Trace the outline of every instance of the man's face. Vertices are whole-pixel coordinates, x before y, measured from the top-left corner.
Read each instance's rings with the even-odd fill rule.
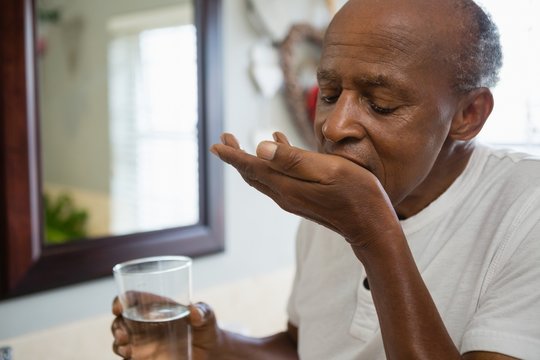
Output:
[[[429,173],[447,137],[458,99],[451,90],[448,72],[436,58],[441,58],[434,49],[434,41],[427,38],[433,35],[428,28],[423,32],[418,20],[409,18],[406,12],[389,12],[353,7],[341,12],[328,31],[318,73],[320,90],[315,123],[315,130],[321,152],[339,155],[348,158],[373,173],[380,181],[395,206],[416,188]]]

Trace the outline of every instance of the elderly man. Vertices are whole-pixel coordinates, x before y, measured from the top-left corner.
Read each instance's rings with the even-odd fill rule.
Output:
[[[227,134],[210,151],[236,168],[248,183],[274,200],[279,206],[306,219],[301,223],[297,241],[297,271],[288,309],[289,323],[287,331],[264,339],[247,338],[219,329],[212,312],[204,303],[193,307],[191,314],[196,358],[225,359],[456,359],[540,359],[540,162],[524,155],[489,149],[473,142],[495,104],[489,88],[495,84],[502,59],[496,27],[479,7],[470,0],[351,0],[339,11],[328,28],[318,74],[320,90],[315,127],[320,152],[313,153],[290,146],[284,135],[276,132],[274,140],[260,143],[255,157],[242,151],[233,135]],[[118,317],[115,347],[118,354],[129,356],[130,343]]]

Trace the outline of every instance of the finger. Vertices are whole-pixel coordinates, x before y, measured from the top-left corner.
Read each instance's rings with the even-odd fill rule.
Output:
[[[113,335],[116,344],[120,345],[124,345],[128,343],[129,343],[129,334],[128,330],[123,318],[119,317],[113,321],[113,322],[111,326],[111,331]]]
[[[220,137],[221,140],[223,144],[234,148],[239,150],[241,149],[240,145],[238,141],[234,135],[229,133],[223,133]]]
[[[329,228],[335,232],[339,233],[338,229],[328,222],[327,218],[320,215],[317,211],[313,211],[310,207],[306,206],[306,198],[312,199],[313,203],[317,203],[321,206],[317,209],[325,208],[328,204],[328,201],[321,202],[317,200],[317,196],[321,191],[321,185],[317,183],[301,181],[293,178],[277,174],[269,175],[267,179],[263,179],[260,181],[246,181],[252,186],[275,201],[276,204],[286,211],[311,220]],[[265,185],[262,181],[272,182],[272,186]]]
[[[118,328],[119,328],[119,323],[118,319],[121,319],[121,317],[118,317],[114,319],[111,325],[111,331],[114,335],[115,330]]]
[[[279,203],[280,194],[276,192],[273,188],[267,185],[261,181],[248,178],[249,177],[243,177],[246,182],[247,183],[251,186],[258,190],[258,191],[271,198],[275,201]],[[271,182],[273,180],[266,180],[267,182]],[[271,179],[270,175],[268,178]]]
[[[236,168],[242,175],[254,179],[256,173],[264,168],[268,171],[271,168],[258,158],[245,152],[223,144],[214,144],[210,150],[222,160]]]
[[[123,308],[118,296],[116,296],[113,301],[112,308],[112,313],[117,316],[121,315],[123,310]]]
[[[114,335],[115,343],[120,346],[128,345],[130,342],[130,340],[128,332],[124,329],[118,328],[120,329],[116,329],[113,335]]]
[[[288,144],[286,145],[291,145],[288,139],[283,133],[279,132],[274,132],[273,135],[274,140],[279,143]]]
[[[266,161],[256,156],[251,155],[222,144],[216,144],[212,146],[214,152],[220,159],[236,168],[248,184],[254,187],[279,203],[278,195],[283,192],[285,184],[293,186],[301,184],[292,184],[289,180],[299,180],[306,181],[306,177],[296,176],[291,176],[285,172],[279,163],[274,164],[270,161]],[[268,143],[274,144],[288,148],[294,149],[308,153],[308,152],[299,149],[293,148],[288,145],[269,142]],[[315,176],[320,176],[319,171],[312,171]],[[315,180],[307,178],[308,183]]]
[[[113,344],[113,352],[117,354],[126,359],[131,357],[131,352],[132,352],[129,335],[127,328],[122,318],[116,318],[111,327],[113,334],[114,339]]]
[[[313,163],[303,168],[304,174],[297,171],[285,171],[282,162],[277,161],[280,158],[276,158],[276,164],[272,161],[267,161],[260,158],[232,148],[222,144],[215,144],[212,151],[223,160],[237,169],[247,183],[271,198],[284,210],[298,214],[298,210],[291,206],[290,197],[303,192],[306,182],[321,183],[325,183],[319,179],[326,174],[326,170],[312,169],[310,167],[319,166],[319,160],[315,161],[309,159]],[[319,155],[288,146],[290,145],[267,142],[278,146],[282,146],[288,149],[292,149],[300,154],[312,154]],[[258,154],[261,158],[265,155]],[[284,196],[290,200],[285,199]]]
[[[190,322],[192,326],[197,327],[203,326],[205,322],[204,315],[203,311],[200,309],[195,305],[190,305],[189,308],[190,312],[189,317]]]
[[[119,346],[115,344],[113,344],[113,352],[121,357],[125,359],[131,359],[132,354],[132,350],[131,346],[127,345],[128,346]]]
[[[215,326],[215,316],[213,311],[210,306],[205,303],[199,302],[200,303],[193,304],[189,306],[190,312],[190,322],[194,329],[201,328],[211,325],[211,326]]]
[[[282,181],[284,177],[282,173],[277,172],[269,166],[268,162],[262,160],[255,156],[231,148],[223,145],[215,145],[216,153],[222,160],[236,168],[246,182],[251,186],[277,201],[278,192],[273,189],[276,184]]]
[[[273,169],[281,173],[300,180],[319,183],[326,183],[330,181],[334,178],[331,174],[333,170],[337,169],[337,165],[349,163],[354,166],[354,163],[337,156],[322,154],[307,151],[278,142],[264,141],[258,145],[256,152],[258,157],[268,161],[269,166]]]

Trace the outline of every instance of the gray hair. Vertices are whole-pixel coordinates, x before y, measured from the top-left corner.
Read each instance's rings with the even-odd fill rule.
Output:
[[[461,22],[460,31],[462,35],[461,41],[458,45],[458,50],[451,62],[455,68],[455,86],[456,90],[466,92],[479,87],[494,87],[497,83],[499,79],[499,72],[503,62],[503,58],[498,28],[492,20],[490,15],[472,0],[456,0],[457,10],[457,14],[463,14],[463,19]]]

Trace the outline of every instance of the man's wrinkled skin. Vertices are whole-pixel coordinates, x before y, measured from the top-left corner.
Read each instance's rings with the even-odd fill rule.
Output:
[[[291,146],[283,134],[275,133],[274,140],[259,143],[256,156],[243,152],[232,134],[223,134],[221,143],[211,146],[212,153],[236,168],[247,183],[271,198],[285,210],[316,222],[342,235],[366,270],[381,329],[387,359],[511,359],[504,355],[486,352],[460,353],[451,339],[415,264],[399,221],[418,213],[446,190],[465,168],[474,148],[473,138],[477,135],[493,108],[493,96],[488,88],[479,88],[466,92],[456,91],[447,54],[455,52],[460,40],[460,32],[454,30],[460,23],[459,16],[447,16],[455,12],[450,1],[424,0],[352,0],[333,19],[327,33],[318,73],[320,91],[314,130],[319,144],[318,152],[310,152]],[[266,339],[248,339],[219,330],[212,315],[202,328],[197,327],[202,318],[194,311],[191,318],[197,336],[206,337],[202,351],[195,359],[296,359],[296,329],[290,324],[288,331]],[[121,341],[121,335],[115,336],[118,354],[125,356],[129,341]]]

